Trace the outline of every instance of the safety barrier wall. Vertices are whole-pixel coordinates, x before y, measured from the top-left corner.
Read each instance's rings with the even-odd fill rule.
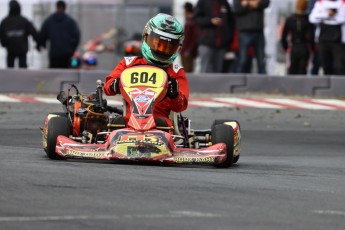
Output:
[[[340,97],[345,96],[345,77],[339,76],[279,76],[230,74],[199,74],[188,74],[190,93],[206,93],[229,94],[256,93],[309,96],[330,97]],[[96,82],[98,79],[105,80],[105,77],[112,71],[100,71],[96,70],[92,71],[76,70],[54,70],[46,69],[38,70],[16,69],[0,69],[0,93],[28,93],[53,94],[57,93],[61,90],[66,90],[70,84],[77,84],[82,92],[88,93],[95,90]]]

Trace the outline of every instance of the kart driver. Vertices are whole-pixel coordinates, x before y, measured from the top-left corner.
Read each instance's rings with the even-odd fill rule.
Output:
[[[172,127],[172,123],[169,118],[170,111],[179,112],[184,111],[187,107],[188,103],[189,91],[188,83],[184,69],[174,62],[182,45],[184,35],[183,26],[171,15],[160,13],[148,21],[144,29],[142,37],[142,44],[141,48],[142,56],[138,56],[124,57],[106,79],[104,87],[105,94],[109,96],[112,95],[120,94],[120,90],[119,86],[121,73],[126,69],[133,66],[142,65],[152,65],[161,68],[166,71],[169,78],[168,83],[168,88],[166,97],[161,101],[156,104],[153,113],[154,119],[163,118],[166,122],[168,127]],[[129,119],[130,111],[129,106],[126,106],[126,116],[124,117],[127,123]]]

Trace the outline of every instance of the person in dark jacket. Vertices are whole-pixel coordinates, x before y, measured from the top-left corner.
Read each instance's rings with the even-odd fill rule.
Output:
[[[38,43],[38,34],[35,28],[31,22],[27,19],[21,15],[21,8],[19,3],[14,0],[9,1],[9,15],[1,21],[0,28],[0,35],[1,45],[7,49],[7,68],[13,68],[16,59],[19,59],[19,68],[27,68],[27,64],[28,40],[28,36],[32,36],[36,43]]]
[[[290,65],[288,70],[288,74],[295,75],[303,75],[307,74],[308,63],[311,51],[313,50],[314,44],[314,30],[313,25],[309,21],[307,13],[306,15],[307,5],[307,0],[297,0],[295,13],[287,18],[284,26],[282,35],[281,42],[283,48],[286,52],[290,51]]]
[[[264,23],[264,10],[270,5],[270,0],[234,0],[234,12],[236,23],[237,28],[239,32],[239,63],[237,69],[238,73],[245,73],[245,66],[249,57],[247,55],[248,47],[253,46],[257,63],[258,71],[261,74],[266,74],[265,51]]]
[[[40,33],[40,37],[42,46],[46,47],[47,40],[49,43],[49,68],[69,68],[71,59],[78,46],[80,39],[80,32],[76,21],[69,16],[65,13],[66,7],[66,3],[63,1],[58,1],[56,4],[56,12],[49,16],[44,22],[41,29]]]
[[[199,0],[196,5],[194,13],[194,19],[199,28],[198,54],[200,58],[201,72],[218,72],[218,73],[222,72],[225,52],[232,42],[235,24],[232,10],[227,0]]]
[[[193,11],[194,13],[193,5],[189,2],[184,3],[185,18],[184,33],[185,37],[183,43],[180,53],[181,57],[181,61],[184,68],[185,72],[193,72],[194,70],[194,66],[195,58],[197,57],[198,37],[198,27],[194,21],[193,16]]]

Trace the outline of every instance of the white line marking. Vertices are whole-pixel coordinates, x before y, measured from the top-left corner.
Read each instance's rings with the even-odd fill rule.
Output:
[[[45,221],[62,221],[85,220],[89,220],[94,219],[92,220],[119,219],[124,219],[122,218],[131,219],[139,219],[137,218],[146,219],[150,219],[183,218],[220,218],[225,216],[213,213],[207,213],[191,211],[170,211],[169,213],[163,214],[135,214],[113,215],[95,215],[65,216],[35,216],[31,217],[27,216],[7,217],[0,217],[0,222],[22,222]]]
[[[345,101],[341,100],[331,99],[312,99],[312,101],[323,103],[328,104],[331,106],[340,106],[345,107]]]
[[[211,213],[207,213],[191,211],[172,211],[169,213],[174,214],[181,215],[181,217],[224,217],[224,216],[217,214]]]
[[[55,98],[48,98],[38,97],[34,97],[35,100],[45,103],[55,104],[59,104],[60,102]]]
[[[201,101],[189,101],[189,105],[195,106],[206,107],[235,107],[231,105],[218,102]]]
[[[254,101],[244,99],[240,98],[213,98],[219,101],[223,101],[225,102],[232,103],[240,105],[244,105],[249,107],[260,108],[284,108],[284,106],[271,104],[269,103]]]
[[[332,215],[345,216],[345,211],[329,210],[313,210],[312,212],[317,214]]]
[[[3,95],[0,95],[0,102],[22,102],[20,100],[11,98],[7,96]]]
[[[287,99],[265,99],[268,100],[279,103],[284,104],[301,107],[305,109],[325,110],[335,110],[334,108],[322,105],[312,104],[313,103],[302,102],[297,100]]]

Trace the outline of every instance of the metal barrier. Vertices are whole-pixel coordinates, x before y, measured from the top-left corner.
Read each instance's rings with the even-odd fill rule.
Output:
[[[221,94],[248,93],[257,93],[274,94],[325,97],[341,97],[345,96],[345,77],[339,76],[276,76],[258,75],[226,74],[200,74],[187,74],[191,93],[217,93]],[[83,70],[58,70],[44,69],[40,70],[18,69],[0,69],[0,93],[25,93],[54,94],[67,88],[70,83],[78,84],[81,90],[86,93],[93,91],[95,88],[96,80],[100,79],[104,81],[106,76],[112,71],[98,70],[87,71]]]

